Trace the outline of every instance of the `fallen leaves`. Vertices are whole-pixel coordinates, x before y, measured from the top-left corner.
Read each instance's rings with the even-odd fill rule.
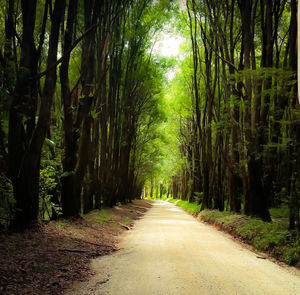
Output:
[[[37,228],[36,227],[23,233],[7,234],[0,235],[0,294],[11,295],[56,295],[63,294],[65,290],[71,286],[74,281],[84,281],[91,275],[91,271],[89,267],[89,263],[92,258],[103,255],[106,255],[118,250],[116,245],[118,241],[118,236],[125,230],[124,221],[137,219],[143,215],[151,205],[149,203],[141,201],[135,201],[134,203],[116,208],[111,208],[106,210],[109,215],[109,219],[115,222],[106,222],[100,223],[93,221],[93,218],[81,218],[74,220],[63,220],[56,222],[46,223]],[[93,216],[98,213],[92,212],[89,214]],[[126,225],[128,229],[131,227]]]

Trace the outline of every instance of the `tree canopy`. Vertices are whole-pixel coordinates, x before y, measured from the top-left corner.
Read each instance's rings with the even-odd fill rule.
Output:
[[[144,0],[108,1],[87,0],[11,0],[1,1],[0,16],[0,188],[1,192],[0,216],[4,223],[17,229],[22,229],[42,219],[55,219],[61,214],[65,217],[73,217],[100,207],[129,202],[142,196],[172,197],[199,203],[205,209],[230,210],[260,217],[265,221],[270,221],[269,207],[285,204],[290,208],[290,229],[299,226],[300,118],[297,82],[297,1],[264,0],[188,1]],[[163,56],[154,48],[158,38],[166,38],[167,31],[179,36],[182,43],[179,56]]]

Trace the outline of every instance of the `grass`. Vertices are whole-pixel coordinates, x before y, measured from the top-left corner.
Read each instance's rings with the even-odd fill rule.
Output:
[[[193,215],[199,213],[201,209],[201,205],[199,205],[195,203],[190,203],[187,201],[180,200],[176,199],[168,199],[166,200],[177,205],[181,207],[185,210],[192,214]]]
[[[289,216],[289,208],[286,206],[281,206],[283,207],[276,208],[272,208],[270,209],[270,213],[272,217],[283,218],[288,218]]]
[[[131,218],[127,216],[123,222],[124,225],[129,226],[130,226],[132,219]]]
[[[190,203],[187,201],[177,199],[169,198],[168,199],[165,195],[160,199],[156,199],[155,197],[151,198],[152,197],[148,196],[147,199],[152,200],[162,200],[167,201],[174,204],[179,206],[193,215],[199,213],[201,209],[201,205],[199,205],[195,203]]]
[[[96,223],[101,224],[105,222],[114,222],[114,221],[110,216],[106,209],[102,209],[100,210],[95,210],[87,214],[84,214],[83,217],[85,219]]]
[[[289,265],[295,265],[300,266],[300,236],[298,231],[290,231],[287,229],[286,218],[288,213],[287,208],[274,208],[270,210],[272,217],[275,217],[276,221],[269,223],[264,222],[259,219],[253,217],[249,217],[241,214],[233,214],[227,211],[223,212],[216,210],[200,210],[201,205],[184,201],[173,199],[168,199],[168,201],[177,205],[204,221],[215,225],[225,231],[239,238],[245,242],[251,245],[257,250],[265,252]]]

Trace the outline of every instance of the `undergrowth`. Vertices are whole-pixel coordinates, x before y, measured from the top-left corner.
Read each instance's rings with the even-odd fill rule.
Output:
[[[114,221],[109,214],[106,209],[102,209],[100,210],[92,210],[94,211],[87,213],[89,214],[84,214],[83,217],[85,219],[96,223],[101,224],[105,222],[114,222]]]
[[[257,250],[266,252],[289,265],[300,265],[300,236],[298,231],[291,231],[287,229],[285,221],[276,221],[268,223],[256,218],[238,214],[233,214],[227,211],[223,212],[216,210],[205,210],[201,211],[201,205],[180,200],[172,199],[168,199],[168,201],[177,205],[204,221],[215,225],[238,238],[251,245]],[[285,210],[281,209],[275,209],[270,211],[272,216],[274,212],[274,217],[285,217]]]
[[[201,209],[201,205],[195,204],[197,203],[190,203],[187,201],[180,200],[174,199],[167,199],[168,201],[177,205],[181,207],[185,210],[194,215],[194,214],[199,213]]]

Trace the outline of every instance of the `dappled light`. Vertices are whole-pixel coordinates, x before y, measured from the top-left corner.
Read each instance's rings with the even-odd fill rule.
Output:
[[[167,206],[167,203],[163,201],[159,201],[159,200],[152,205],[154,206]]]
[[[178,208],[172,208],[170,209],[168,210],[170,211],[175,212],[179,212],[182,210]]]
[[[184,220],[172,219],[168,219],[166,220],[161,220],[157,223],[162,224],[167,224],[165,225],[169,224],[172,225],[176,224],[174,225],[183,224],[193,224],[197,221]]]

